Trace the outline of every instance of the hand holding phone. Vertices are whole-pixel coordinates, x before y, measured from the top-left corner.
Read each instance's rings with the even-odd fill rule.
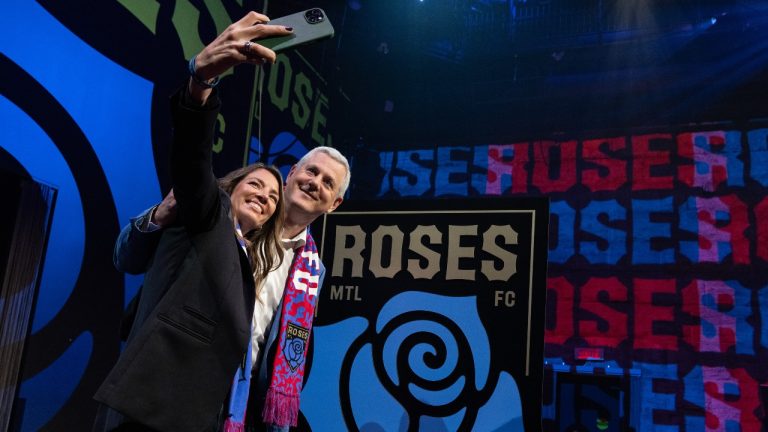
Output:
[[[255,40],[253,41],[278,53],[303,45],[327,39],[332,38],[334,34],[334,30],[332,25],[323,10],[319,8],[313,8],[308,10],[289,15],[269,21],[267,24],[272,25],[279,25],[293,28],[293,32],[291,35]]]

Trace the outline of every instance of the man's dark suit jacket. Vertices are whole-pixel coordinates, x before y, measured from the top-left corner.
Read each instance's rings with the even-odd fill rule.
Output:
[[[151,267],[146,275],[137,313],[125,351],[94,397],[132,419],[159,431],[200,431],[215,430],[221,410],[230,389],[234,375],[247,350],[255,297],[254,283],[247,257],[237,241],[230,215],[230,201],[228,195],[219,189],[211,168],[211,150],[214,128],[219,106],[218,98],[213,94],[212,107],[193,109],[182,103],[183,95],[178,93],[173,99],[174,139],[171,151],[173,188],[178,204],[182,226],[166,230],[163,234]]]

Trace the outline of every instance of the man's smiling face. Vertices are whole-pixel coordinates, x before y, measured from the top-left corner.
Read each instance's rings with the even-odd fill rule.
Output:
[[[325,213],[333,211],[342,202],[343,198],[337,195],[346,174],[346,168],[342,164],[323,152],[318,152],[305,161],[301,166],[294,165],[287,176],[285,189],[286,213],[288,218],[299,212],[305,217],[315,218]]]

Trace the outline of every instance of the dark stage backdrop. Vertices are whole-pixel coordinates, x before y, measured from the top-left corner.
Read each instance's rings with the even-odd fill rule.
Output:
[[[546,269],[547,201],[543,198],[527,200],[502,198],[486,200],[459,200],[379,202],[351,201],[313,226],[321,239],[321,256],[327,269],[315,322],[311,373],[302,394],[302,411],[312,431],[360,430],[485,431],[539,431],[541,427],[544,309]]]

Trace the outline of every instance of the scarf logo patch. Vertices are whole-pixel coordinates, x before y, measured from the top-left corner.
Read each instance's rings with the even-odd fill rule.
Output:
[[[309,337],[309,330],[293,323],[288,322],[285,342],[283,348],[283,353],[293,373],[303,364],[305,358],[304,353]]]

